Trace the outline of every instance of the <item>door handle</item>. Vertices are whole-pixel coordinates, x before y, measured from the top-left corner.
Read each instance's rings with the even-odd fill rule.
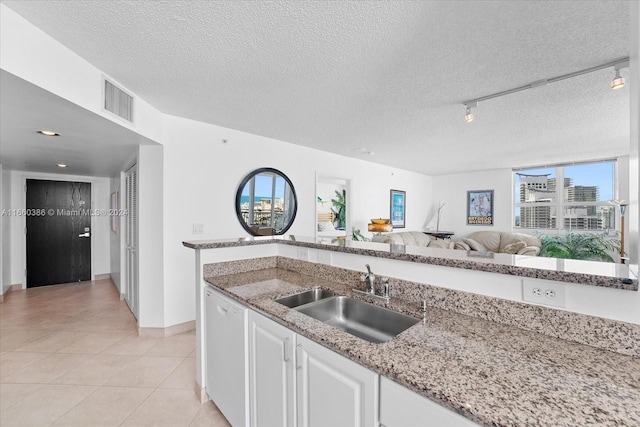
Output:
[[[285,337],[283,341],[283,361],[286,363],[290,361],[290,356],[288,355],[289,341],[289,337]]]
[[[90,237],[90,233],[89,232],[85,232],[87,233],[79,234],[79,237],[88,237],[86,238]]]

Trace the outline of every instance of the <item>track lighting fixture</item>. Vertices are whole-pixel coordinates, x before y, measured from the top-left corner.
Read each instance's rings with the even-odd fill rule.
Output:
[[[472,122],[475,118],[472,112],[471,113],[471,108],[476,108],[477,106],[477,101],[471,101],[465,104],[466,108],[466,113],[464,117],[465,121],[468,123]]]
[[[463,104],[466,108],[465,121],[469,122],[473,121],[474,116],[471,112],[471,108],[476,108],[478,102],[500,97],[521,91],[534,88],[578,76],[608,68],[613,66],[615,71],[615,76],[611,83],[611,88],[616,90],[625,86],[625,80],[620,74],[620,70],[629,66],[629,57],[625,57],[620,59],[585,69],[547,79],[539,80],[522,86],[481,97],[476,99],[463,102]]]
[[[614,65],[615,74],[614,78],[611,82],[611,88],[614,89],[618,89],[624,87],[625,83],[625,79],[620,75],[620,69],[624,67],[621,66],[625,65],[628,66],[628,62],[624,63]]]

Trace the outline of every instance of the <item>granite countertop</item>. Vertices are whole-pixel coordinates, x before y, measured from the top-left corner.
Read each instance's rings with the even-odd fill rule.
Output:
[[[189,241],[183,242],[183,246],[194,249],[212,249],[271,244],[282,244],[390,259],[433,265],[548,280],[636,291],[638,290],[638,265],[634,265],[576,260],[570,260],[533,256],[471,252],[445,249],[346,240],[330,241],[318,241],[312,237],[288,235],[284,236],[247,237],[233,239]]]
[[[387,343],[373,344],[330,326],[273,301],[276,297],[293,294],[315,286],[331,289],[339,294],[352,295],[349,287],[287,270],[274,268],[206,278],[207,282],[232,297],[291,329],[432,400],[481,424],[495,426],[640,426],[640,359],[615,353],[464,315],[429,307],[424,317],[418,306],[396,299],[391,300],[389,307],[423,319]]]

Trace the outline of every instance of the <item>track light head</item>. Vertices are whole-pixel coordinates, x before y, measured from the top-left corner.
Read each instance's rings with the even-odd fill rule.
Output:
[[[469,123],[473,121],[475,117],[471,111],[471,108],[476,108],[477,106],[477,101],[469,101],[464,104],[466,108],[466,113],[464,117],[465,121]]]
[[[619,89],[625,86],[625,80],[620,74],[620,70],[621,69],[617,68],[615,70],[615,74],[614,78],[611,82],[611,88],[614,89]]]
[[[466,122],[468,123],[473,121],[474,120],[474,116],[471,112],[470,108],[468,106],[466,110],[466,114],[464,117]]]
[[[625,79],[621,76],[620,71],[621,69],[629,66],[629,59],[619,62],[614,65],[615,74],[614,78],[611,82],[611,89],[619,89],[625,86]]]

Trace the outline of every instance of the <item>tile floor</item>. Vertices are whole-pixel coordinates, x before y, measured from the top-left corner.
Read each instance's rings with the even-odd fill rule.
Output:
[[[135,319],[110,279],[42,287],[8,293],[0,304],[0,427],[21,426],[230,426],[212,402],[200,404],[194,393],[195,371],[195,331],[164,338],[138,337]]]

